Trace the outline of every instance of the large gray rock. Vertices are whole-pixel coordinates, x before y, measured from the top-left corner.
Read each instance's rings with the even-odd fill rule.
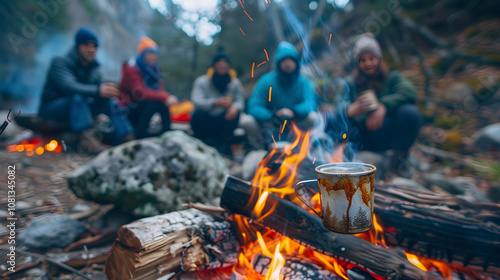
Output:
[[[199,202],[211,205],[219,205],[220,198],[225,182],[228,170],[227,166],[222,156],[214,149],[180,131],[169,131],[159,137],[133,141],[118,146],[105,151],[100,154],[89,163],[76,169],[65,177],[71,190],[78,196],[87,199],[102,203],[113,203],[121,210],[136,216],[150,216],[180,209],[182,204],[190,202]]]
[[[500,149],[500,123],[496,123],[485,127],[480,130],[475,136],[475,146],[481,150],[485,151],[489,151],[493,149],[493,148]]]
[[[27,227],[20,232],[19,237],[21,241],[37,248],[48,248],[55,247],[62,248],[67,246],[76,240],[78,236],[86,231],[86,229],[80,222],[73,220],[67,215],[60,215],[48,214],[34,218]]]

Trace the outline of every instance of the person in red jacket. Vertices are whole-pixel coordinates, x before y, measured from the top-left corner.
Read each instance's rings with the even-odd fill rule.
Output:
[[[142,37],[139,42],[137,52],[138,56],[132,58],[123,64],[122,77],[119,85],[121,92],[121,104],[129,108],[129,119],[135,130],[136,137],[139,139],[147,137],[157,136],[166,131],[170,130],[170,116],[169,107],[178,103],[178,99],[164,90],[158,65],[158,46],[154,41],[147,37]],[[150,123],[155,115],[161,116],[161,130],[151,131]]]

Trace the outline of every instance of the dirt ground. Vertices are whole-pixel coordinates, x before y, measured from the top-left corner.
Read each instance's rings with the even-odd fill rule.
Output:
[[[83,279],[70,272],[55,268],[56,272],[47,272],[54,269],[53,265],[49,266],[47,262],[35,257],[24,254],[19,250],[42,254],[53,251],[61,251],[61,249],[39,250],[28,247],[16,238],[15,237],[16,255],[16,273],[11,275],[5,275],[9,266],[7,256],[8,252],[5,248],[15,244],[8,244],[9,236],[14,235],[6,226],[12,221],[7,218],[16,217],[15,224],[14,236],[17,237],[22,230],[35,217],[50,213],[73,213],[78,210],[73,207],[78,204],[80,210],[85,204],[89,208],[103,207],[97,204],[77,198],[67,186],[66,180],[62,176],[78,166],[90,160],[92,156],[73,153],[56,153],[46,152],[41,155],[28,156],[25,152],[7,152],[3,148],[0,152],[0,204],[0,248],[2,248],[0,255],[0,278],[5,279]],[[104,263],[77,269],[85,271],[91,270],[93,274],[92,279],[105,279],[102,270]],[[9,192],[12,188],[15,192],[15,196],[10,195],[10,199],[15,198],[16,202],[16,207],[13,214],[8,211],[9,205]],[[38,264],[32,268],[19,271],[28,264]],[[46,277],[52,273],[52,278]],[[13,179],[14,183],[7,181]]]

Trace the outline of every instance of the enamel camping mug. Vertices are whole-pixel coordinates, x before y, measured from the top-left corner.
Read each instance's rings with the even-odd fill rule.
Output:
[[[309,207],[316,215],[320,217],[325,228],[336,233],[352,234],[364,232],[373,228],[374,176],[377,167],[369,164],[354,162],[347,162],[343,163],[336,163],[321,165],[315,168],[318,179],[314,180],[300,181],[295,187],[295,193],[299,199]],[[310,206],[297,192],[297,187],[302,184],[307,183],[312,181],[317,181],[319,186],[321,213],[319,213]]]

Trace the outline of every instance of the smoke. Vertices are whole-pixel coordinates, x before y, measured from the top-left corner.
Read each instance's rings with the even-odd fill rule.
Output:
[[[345,109],[350,102],[349,95],[349,90],[346,82],[343,78],[337,77],[329,84],[329,88],[338,94],[333,102],[333,110],[328,110],[323,112],[319,109],[319,121],[311,134],[311,147],[309,155],[310,159],[316,158],[318,162],[329,162],[332,154],[338,149],[341,144],[344,144],[343,161],[355,161],[358,148],[354,142],[349,141],[350,130],[348,117],[345,113]],[[328,78],[318,65],[317,60],[311,50],[308,35],[308,31],[289,7],[285,4],[283,7],[284,18],[289,28],[303,45],[301,62],[303,66],[301,72],[312,80],[323,80]],[[342,95],[337,93],[342,91]],[[323,96],[321,99],[326,100]]]

